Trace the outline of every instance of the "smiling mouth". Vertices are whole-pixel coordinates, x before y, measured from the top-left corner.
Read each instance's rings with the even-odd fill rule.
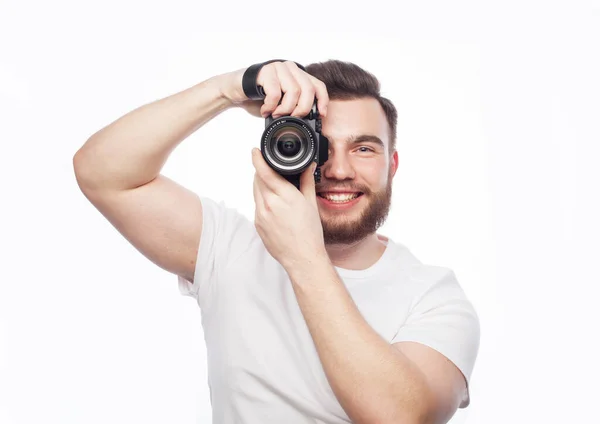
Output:
[[[341,204],[349,202],[356,199],[364,194],[363,192],[335,193],[321,192],[316,195],[332,203],[337,203]]]

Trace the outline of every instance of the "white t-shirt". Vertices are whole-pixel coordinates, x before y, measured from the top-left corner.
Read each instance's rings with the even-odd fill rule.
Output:
[[[288,276],[282,266],[268,253],[252,222],[237,210],[206,197],[200,197],[203,208],[203,226],[193,283],[178,276],[178,286],[181,294],[195,298],[200,308],[207,352],[208,379],[214,423],[223,424],[243,423],[248,424],[287,423],[293,424],[338,423],[351,422],[329,385]],[[382,257],[367,270],[336,269],[364,318],[378,334],[391,343],[402,341],[420,342],[442,353],[461,370],[468,384],[479,348],[479,319],[451,269],[423,264],[402,245],[386,237],[378,235],[387,245]],[[468,391],[459,407],[464,408],[470,404]]]

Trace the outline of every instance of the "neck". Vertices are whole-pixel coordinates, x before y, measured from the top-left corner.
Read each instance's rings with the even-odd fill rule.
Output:
[[[374,233],[357,242],[352,244],[329,244],[325,246],[330,260],[333,265],[342,268],[352,270],[364,270],[376,263],[383,254],[386,248],[385,242],[388,240],[385,236],[379,236]]]

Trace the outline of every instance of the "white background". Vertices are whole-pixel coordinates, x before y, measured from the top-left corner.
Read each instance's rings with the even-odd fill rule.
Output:
[[[273,58],[290,59],[304,64],[333,58],[354,62],[379,76],[384,95],[393,100],[399,111],[398,142],[400,167],[394,181],[393,208],[381,232],[405,244],[423,262],[452,268],[481,317],[481,346],[471,382],[471,406],[458,411],[451,423],[547,423],[588,422],[596,417],[599,372],[598,323],[600,180],[600,6],[598,1],[409,2],[381,4],[374,2],[277,2],[272,4],[180,1],[27,2],[2,0],[0,11],[0,140],[1,144],[0,297],[0,424],[208,423],[210,419],[204,343],[197,304],[178,293],[176,277],[156,267],[129,244],[86,200],[77,187],[72,168],[72,155],[95,132],[136,107],[180,91],[211,76]],[[184,141],[171,156],[162,172],[198,193],[223,200],[253,218],[251,147],[257,147],[264,121],[234,109],[216,118]]]

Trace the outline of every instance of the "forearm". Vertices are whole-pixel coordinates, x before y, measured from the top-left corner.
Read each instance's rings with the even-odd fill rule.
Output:
[[[353,422],[368,424],[404,423],[409,424],[421,422],[423,408],[428,394],[423,376],[412,362],[375,332],[363,318],[332,265],[321,263],[318,267],[313,266],[308,270],[298,270],[289,272],[298,302],[314,342],[329,382],[339,402]]]
[[[226,74],[211,78],[180,92],[137,108],[93,134],[78,151],[74,158],[74,165],[79,184],[91,189],[111,189],[122,190],[140,186],[154,179],[160,172],[170,154],[178,144],[207,122],[231,106],[231,102],[222,94],[221,87]]]

